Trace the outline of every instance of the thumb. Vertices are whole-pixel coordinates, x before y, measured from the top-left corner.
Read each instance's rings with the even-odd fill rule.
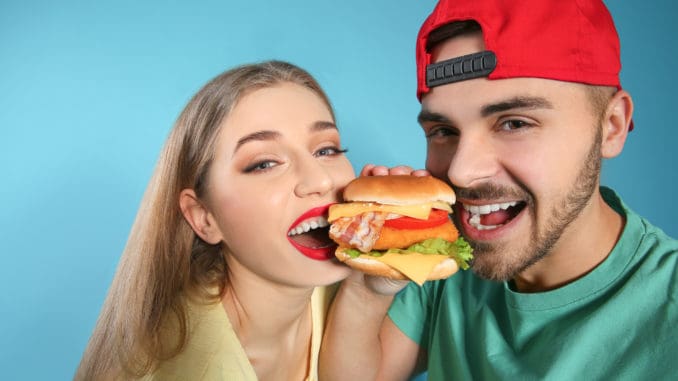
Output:
[[[365,275],[365,283],[369,289],[376,293],[383,295],[394,295],[404,288],[410,281],[408,280],[399,280],[378,276]]]

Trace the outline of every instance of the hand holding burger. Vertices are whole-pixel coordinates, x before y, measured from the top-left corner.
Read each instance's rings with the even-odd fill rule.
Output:
[[[329,210],[330,236],[339,246],[335,253],[336,257],[350,266],[366,273],[396,279],[410,279],[421,285],[427,280],[448,278],[460,268],[468,269],[468,261],[472,258],[470,246],[458,234],[448,215],[452,210],[450,205],[456,201],[454,192],[447,184],[431,176],[388,175],[384,176],[366,176],[355,179],[344,190],[344,203],[332,205]]]

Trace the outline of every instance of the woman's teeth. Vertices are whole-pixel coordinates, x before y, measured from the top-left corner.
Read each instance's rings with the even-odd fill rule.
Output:
[[[304,221],[296,227],[292,229],[288,232],[288,236],[298,235],[309,232],[310,230],[325,227],[329,225],[327,219],[323,217],[316,217]]]
[[[481,216],[485,215],[502,210],[506,210],[511,207],[517,205],[517,202],[509,202],[493,204],[477,205],[463,205],[464,209],[469,212],[471,216],[468,222],[469,224],[478,230],[489,230],[494,229],[503,225],[504,224],[490,225],[483,225],[481,222]]]

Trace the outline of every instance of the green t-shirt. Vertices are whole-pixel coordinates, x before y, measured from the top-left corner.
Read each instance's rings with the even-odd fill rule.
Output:
[[[463,271],[444,281],[428,282],[420,287],[412,283],[395,298],[388,315],[402,331],[428,352],[428,380],[678,380],[678,242],[626,207],[613,191],[601,187],[605,201],[627,219],[622,236],[607,259],[591,272],[573,283],[552,291],[530,294],[513,292],[507,284],[480,279],[470,271]]]

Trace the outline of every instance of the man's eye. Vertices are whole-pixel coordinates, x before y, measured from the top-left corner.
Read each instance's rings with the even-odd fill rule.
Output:
[[[505,120],[507,121],[503,121],[500,125],[500,129],[507,131],[522,129],[522,128],[529,127],[529,123],[526,122],[521,120]]]
[[[447,127],[437,127],[432,129],[426,134],[426,138],[428,139],[443,138],[453,136],[457,136],[458,134],[454,129]]]

